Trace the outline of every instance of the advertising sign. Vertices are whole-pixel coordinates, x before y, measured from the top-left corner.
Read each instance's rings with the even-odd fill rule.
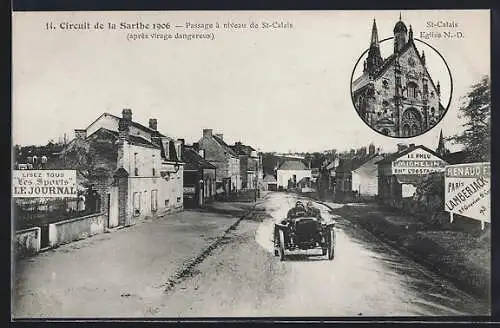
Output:
[[[76,170],[13,170],[12,181],[12,196],[18,198],[32,198],[36,197],[49,198],[73,198],[77,197],[76,177]]]
[[[424,176],[429,173],[436,172],[443,172],[447,163],[440,158],[423,149],[418,148],[392,162],[392,174],[397,175],[420,175]]]
[[[484,229],[484,222],[490,222],[490,162],[483,162],[481,163],[475,163],[461,164],[446,166],[445,171],[445,210],[449,212],[451,221],[453,221],[453,214],[458,214],[481,221]]]

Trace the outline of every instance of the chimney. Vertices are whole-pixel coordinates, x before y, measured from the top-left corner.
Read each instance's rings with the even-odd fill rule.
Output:
[[[155,131],[157,131],[157,119],[154,118],[150,118],[149,121],[149,128]]]
[[[125,118],[121,118],[119,121],[118,131],[120,140],[128,139],[129,134],[129,130],[131,121]]]
[[[75,138],[80,139],[85,139],[87,135],[87,131],[84,129],[76,129],[74,130],[75,136]]]
[[[223,140],[223,134],[222,133],[218,133],[214,135],[217,136],[219,139]]]
[[[398,143],[397,146],[397,151],[399,152],[404,150],[409,147],[408,146],[408,145],[403,143]]]
[[[122,111],[122,115],[123,119],[130,121],[132,121],[132,110],[130,109],[123,109]]]
[[[212,131],[214,130],[210,129],[203,129],[203,138],[211,138],[212,136]]]

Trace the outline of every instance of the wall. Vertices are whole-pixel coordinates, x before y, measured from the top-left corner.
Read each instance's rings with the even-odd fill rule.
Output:
[[[242,181],[240,173],[240,162],[239,158],[231,157],[228,158],[228,160],[229,174],[231,178],[232,187],[230,188],[234,191],[237,190],[241,190],[242,186]]]
[[[15,248],[16,256],[20,256],[20,257],[32,255],[37,253],[40,251],[41,239],[41,228],[37,227],[16,231],[15,240]]]
[[[366,175],[361,172],[353,171],[352,176],[352,190],[358,192],[360,196],[376,196],[378,193],[378,176],[370,176]]]
[[[96,234],[103,233],[107,223],[107,213],[99,213],[86,216],[49,224],[49,246],[54,247],[63,244],[69,243],[76,240],[83,239]]]
[[[230,177],[229,162],[226,156],[230,155],[225,155],[221,145],[211,137],[205,137],[199,140],[199,147],[205,151],[205,160],[209,161],[210,163],[216,167],[217,174],[216,178],[218,182],[222,182],[222,179]]]
[[[288,188],[288,180],[292,178],[294,174],[296,177],[297,184],[302,178],[307,177],[311,178],[311,170],[278,170],[277,173],[277,177],[278,187],[282,187],[286,189]]]

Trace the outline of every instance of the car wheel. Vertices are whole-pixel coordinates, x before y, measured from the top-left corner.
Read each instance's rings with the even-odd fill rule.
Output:
[[[280,260],[283,261],[285,260],[285,243],[284,234],[283,230],[280,229],[279,232],[279,252]]]
[[[328,248],[328,260],[333,260],[335,253],[335,235],[334,230],[335,229],[331,228],[328,233],[328,242],[327,240]]]

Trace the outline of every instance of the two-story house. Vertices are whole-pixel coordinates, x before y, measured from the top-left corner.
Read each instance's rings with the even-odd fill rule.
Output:
[[[138,217],[153,214],[159,211],[178,211],[183,209],[183,164],[181,156],[181,141],[175,140],[160,133],[157,129],[157,119],[150,119],[147,127],[132,120],[132,111],[128,109],[123,109],[122,118],[105,112],[86,128],[75,130],[75,137],[61,153],[61,161],[64,168],[77,170],[78,174],[77,179],[93,186],[99,194],[101,201],[101,210],[108,212],[108,227],[133,224]]]
[[[260,187],[261,179],[258,178],[262,176],[261,169],[261,164],[262,160],[256,150],[252,146],[245,145],[240,142],[236,142],[231,148],[239,157],[241,182],[242,189],[257,189]]]
[[[193,146],[183,145],[182,147],[183,161],[185,162],[184,171],[184,201],[185,205],[200,207],[215,197],[216,187],[216,167],[209,162],[204,157],[204,151],[199,149],[199,146],[196,142]]]
[[[205,159],[216,167],[216,189],[218,193],[221,192],[226,196],[241,189],[241,180],[240,161],[239,157],[230,146],[224,142],[222,134],[213,134],[213,129],[203,129],[203,136],[198,142],[199,148],[204,151]]]

